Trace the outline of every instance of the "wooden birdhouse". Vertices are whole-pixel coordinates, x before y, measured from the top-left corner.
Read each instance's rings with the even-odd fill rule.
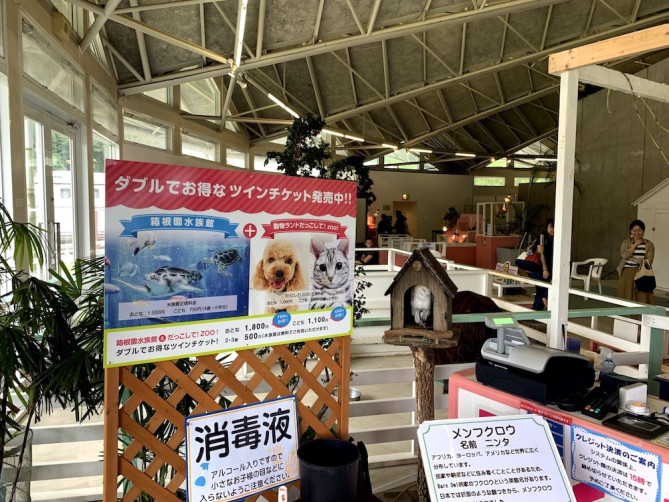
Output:
[[[434,339],[452,338],[452,301],[457,291],[457,287],[450,278],[445,270],[427,247],[415,250],[398,273],[384,295],[391,294],[391,329],[385,333],[393,338],[411,336]]]

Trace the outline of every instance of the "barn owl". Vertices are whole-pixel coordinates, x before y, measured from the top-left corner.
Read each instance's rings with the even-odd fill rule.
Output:
[[[431,312],[432,302],[432,295],[428,287],[420,285],[413,287],[411,294],[411,312],[417,325],[425,327],[425,323]]]

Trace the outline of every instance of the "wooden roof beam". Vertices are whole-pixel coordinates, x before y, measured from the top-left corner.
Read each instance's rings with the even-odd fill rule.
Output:
[[[604,40],[554,54],[549,57],[549,73],[558,74],[565,71],[590,65],[604,63],[619,58],[642,54],[648,52],[669,48],[669,24],[662,25]]]

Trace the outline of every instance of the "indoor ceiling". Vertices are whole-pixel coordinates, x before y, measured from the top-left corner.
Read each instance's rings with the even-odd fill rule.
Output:
[[[669,22],[669,1],[660,0],[247,0],[142,0],[66,0],[91,12],[96,18],[81,41],[82,51],[100,33],[122,96],[212,77],[222,77],[221,116],[235,122],[253,145],[281,137],[292,120],[291,113],[321,115],[331,129],[354,138],[336,138],[350,153],[372,158],[389,153],[393,146],[431,151],[420,153],[441,172],[459,174],[487,165],[491,157],[501,158],[540,141],[551,151],[557,138],[559,78],[547,73],[549,54]],[[668,56],[668,51],[616,61],[611,66],[631,74]],[[193,120],[206,120],[212,116],[192,116]],[[474,158],[454,155],[458,153],[476,154]]]

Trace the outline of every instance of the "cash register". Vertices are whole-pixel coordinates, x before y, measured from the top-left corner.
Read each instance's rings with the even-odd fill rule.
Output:
[[[544,404],[555,402],[558,396],[577,390],[591,388],[594,384],[594,369],[590,365],[589,359],[583,356],[531,343],[526,334],[513,316],[507,315],[490,315],[485,317],[485,324],[496,331],[497,336],[485,341],[481,349],[481,355],[476,364],[476,377],[479,382],[506,392]]]

